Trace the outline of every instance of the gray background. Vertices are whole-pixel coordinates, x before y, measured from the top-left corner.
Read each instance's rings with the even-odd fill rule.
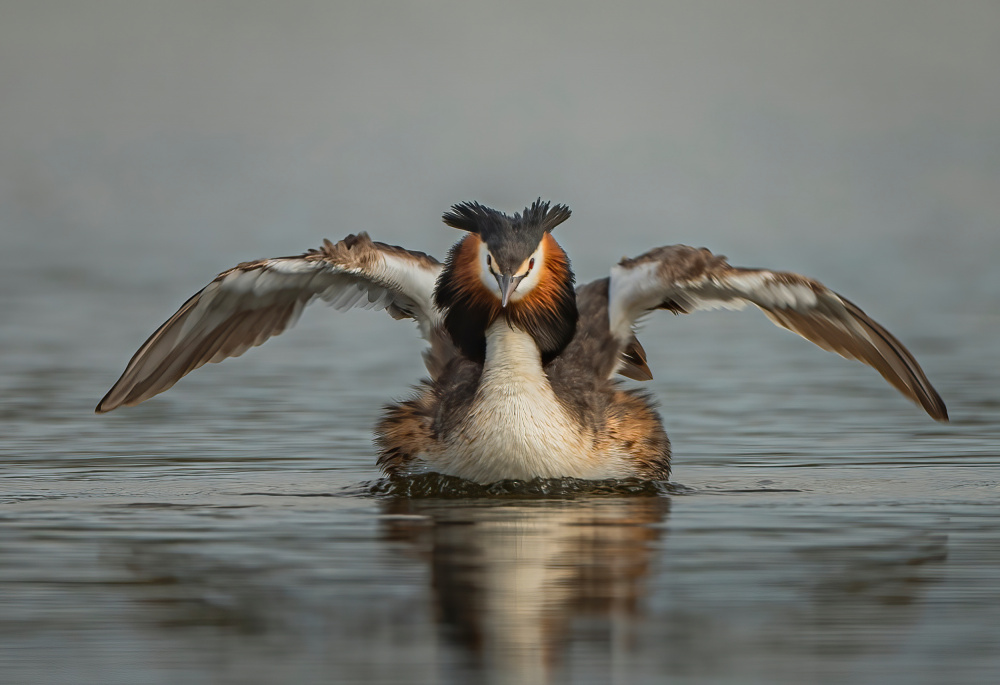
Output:
[[[175,299],[237,260],[293,253],[357,229],[440,254],[456,236],[437,221],[451,203],[473,198],[513,212],[539,195],[571,205],[576,217],[559,231],[584,279],[603,274],[610,260],[673,241],[710,246],[740,264],[798,269],[858,298],[888,288],[903,302],[997,312],[1000,276],[991,266],[1000,246],[1000,5],[994,2],[465,2],[8,2],[0,22],[0,255],[7,270],[52,269],[54,279],[98,263],[103,277],[123,286],[142,279],[167,285]]]

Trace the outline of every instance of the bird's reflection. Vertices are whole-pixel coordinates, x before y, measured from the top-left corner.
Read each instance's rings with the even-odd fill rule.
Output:
[[[426,497],[350,500],[281,494],[277,506],[227,510],[210,505],[147,504],[115,508],[116,524],[102,554],[106,595],[115,598],[114,626],[136,644],[172,646],[162,652],[169,668],[180,653],[186,669],[236,668],[255,677],[232,682],[300,681],[304,672],[336,682],[452,682],[651,681],[666,673],[713,672],[779,662],[789,669],[812,668],[820,658],[828,669],[902,651],[915,628],[925,624],[928,588],[940,579],[949,544],[938,521],[914,519],[865,522],[857,515],[801,518],[785,513],[772,524],[757,511],[754,526],[731,521],[732,507],[720,515],[692,497],[599,495],[529,499],[523,496]],[[664,553],[667,514],[671,514],[669,553]],[[363,504],[344,517],[344,505]]]
[[[391,500],[384,505],[384,536],[393,541],[405,541],[429,562],[438,620],[446,637],[460,647],[468,666],[499,681],[525,683],[547,681],[575,627],[586,622],[588,633],[603,635],[604,649],[613,649],[612,638],[627,634],[637,620],[656,542],[663,529],[657,525],[667,516],[670,500],[665,497],[600,497],[568,500]]]

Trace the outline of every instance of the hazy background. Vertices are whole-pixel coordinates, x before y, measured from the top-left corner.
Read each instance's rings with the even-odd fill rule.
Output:
[[[1000,249],[1000,5],[995,2],[563,2],[66,2],[6,0],[0,6],[0,258],[7,273],[29,271],[70,287],[97,262],[108,285],[162,284],[173,303],[218,271],[244,259],[292,253],[357,230],[440,254],[457,236],[438,221],[450,204],[472,198],[513,212],[540,195],[572,206],[575,219],[558,231],[584,279],[603,274],[612,259],[674,241],[709,246],[741,264],[793,268],[821,278],[850,296],[871,301],[883,287],[919,311],[931,305],[991,314],[1000,310],[1000,275],[992,265]]]

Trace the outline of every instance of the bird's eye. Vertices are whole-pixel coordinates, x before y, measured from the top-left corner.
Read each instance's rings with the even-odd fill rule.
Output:
[[[533,268],[535,263],[535,259],[533,258],[532,257],[529,261],[528,268],[529,271]]]
[[[491,255],[487,255],[487,260],[486,258],[487,265],[489,268],[492,264]]]

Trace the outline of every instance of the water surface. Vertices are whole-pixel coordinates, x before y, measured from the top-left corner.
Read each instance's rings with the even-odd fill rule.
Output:
[[[981,338],[930,331],[912,345],[948,402],[955,422],[936,425],[860,365],[845,363],[746,315],[718,313],[651,323],[643,338],[666,340],[684,364],[650,353],[676,458],[673,482],[637,492],[469,493],[434,498],[432,488],[403,491],[378,481],[369,429],[383,401],[402,396],[420,373],[416,336],[377,312],[338,314],[321,306],[293,332],[238,360],[204,368],[155,401],[98,418],[90,411],[126,360],[117,336],[141,341],[151,315],[142,298],[91,285],[82,290],[61,289],[59,302],[43,286],[19,300],[19,326],[4,329],[0,522],[0,661],[6,682],[128,683],[139,682],[653,682],[985,682],[1000,666],[1000,479],[995,368],[984,366]],[[348,340],[380,340],[337,355]]]

